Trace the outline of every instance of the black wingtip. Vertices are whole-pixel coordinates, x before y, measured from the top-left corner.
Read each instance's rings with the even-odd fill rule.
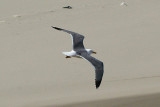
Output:
[[[96,88],[97,89],[98,89],[101,83],[101,81],[99,81],[95,80]]]
[[[59,30],[64,30],[62,29],[57,27],[51,26],[53,28]]]

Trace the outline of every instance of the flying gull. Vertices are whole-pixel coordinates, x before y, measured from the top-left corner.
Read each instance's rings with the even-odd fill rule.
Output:
[[[97,89],[100,85],[102,80],[104,69],[103,70],[104,66],[103,68],[103,62],[102,62],[99,60],[91,56],[92,53],[96,54],[96,52],[91,49],[85,49],[84,45],[83,44],[84,36],[80,34],[70,31],[60,28],[51,26],[53,27],[51,28],[55,28],[54,29],[66,32],[70,34],[72,38],[72,42],[73,50],[69,52],[63,52],[64,56],[65,54],[67,59],[68,58],[75,57],[82,58],[88,61],[94,66],[95,70],[95,84]]]

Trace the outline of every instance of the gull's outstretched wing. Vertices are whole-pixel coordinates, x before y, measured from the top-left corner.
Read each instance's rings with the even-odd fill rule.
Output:
[[[51,28],[55,28],[55,29],[69,33],[72,37],[72,40],[73,50],[77,51],[76,50],[84,49],[83,40],[84,40],[84,36],[80,34],[70,31],[60,28],[51,26],[53,27]]]
[[[91,56],[86,52],[80,52],[82,53],[78,53],[81,57],[87,60],[94,66],[95,70],[95,80],[96,88],[98,88],[100,86],[102,79],[104,71],[103,62],[102,62],[95,58]]]

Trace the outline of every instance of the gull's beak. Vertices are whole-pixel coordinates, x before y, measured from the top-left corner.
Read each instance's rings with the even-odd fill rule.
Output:
[[[94,54],[98,53],[94,51],[93,51]]]

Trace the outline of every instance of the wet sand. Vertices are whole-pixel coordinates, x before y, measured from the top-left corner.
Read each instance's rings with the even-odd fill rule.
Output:
[[[158,107],[160,104],[160,94],[158,93],[154,94],[152,94],[141,96],[135,96],[125,97],[112,99],[104,100],[106,99],[93,101],[88,102],[84,102],[75,104],[72,104],[68,105],[70,104],[63,106],[58,106],[61,107]],[[52,106],[47,106],[50,107],[54,107]]]

